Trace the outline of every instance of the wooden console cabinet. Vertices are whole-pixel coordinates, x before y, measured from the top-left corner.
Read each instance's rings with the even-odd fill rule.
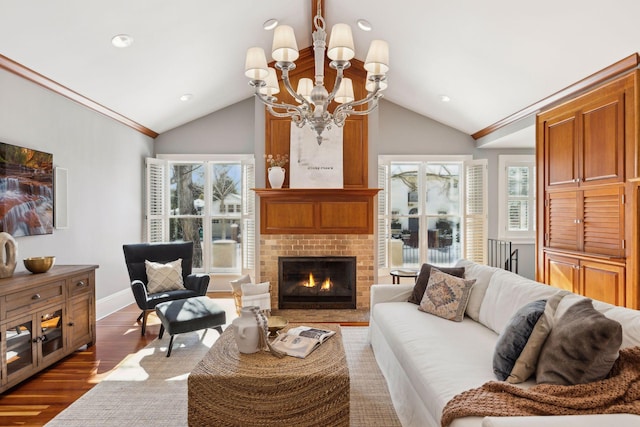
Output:
[[[4,391],[59,360],[84,345],[91,346],[95,343],[95,273],[96,265],[83,265],[81,266],[55,266],[46,273],[34,274],[27,272],[16,273],[12,278],[0,279],[0,346],[2,357],[0,376],[0,393]]]

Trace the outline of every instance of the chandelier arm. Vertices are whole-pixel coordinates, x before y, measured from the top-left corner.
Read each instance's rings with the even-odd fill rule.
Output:
[[[291,85],[290,80],[288,74],[288,70],[282,69],[282,79],[287,92],[299,102],[303,104],[306,108],[311,109],[311,105],[307,100],[295,91]]]
[[[270,112],[274,115],[278,117],[291,117],[295,115],[302,117],[305,117],[305,112],[304,108],[282,102],[283,103],[277,103],[272,101],[266,96],[258,92],[254,95],[262,102],[268,107]],[[273,109],[283,109],[287,112],[278,112]]]
[[[377,101],[378,98],[382,97],[382,94],[379,94],[379,90],[370,93],[364,98],[360,100],[342,104],[335,108],[334,114],[340,113],[345,110],[351,110],[353,107],[361,105],[366,104],[372,101]],[[376,108],[372,106],[365,110],[358,111],[353,109],[349,114],[360,115],[366,114]],[[377,107],[377,102],[375,102],[375,103]]]
[[[348,111],[343,111],[347,109],[342,110],[337,113],[340,114],[345,113],[348,115],[366,115],[370,113],[375,110],[378,106],[378,102],[376,102],[366,110],[354,110],[350,108],[349,107]],[[375,101],[377,101],[377,97]],[[334,115],[336,114],[334,111]]]

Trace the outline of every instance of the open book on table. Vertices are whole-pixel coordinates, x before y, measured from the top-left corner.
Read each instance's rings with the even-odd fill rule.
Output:
[[[285,332],[280,333],[271,344],[272,347],[288,355],[300,358],[304,358],[308,355],[330,337],[335,335],[335,331],[306,326],[301,326],[292,328]]]

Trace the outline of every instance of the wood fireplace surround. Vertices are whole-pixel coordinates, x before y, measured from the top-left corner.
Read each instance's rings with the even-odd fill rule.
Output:
[[[373,232],[375,196],[380,189],[254,189],[260,198],[260,265],[259,272],[261,281],[268,281],[272,284],[271,301],[272,307],[278,308],[278,284],[279,276],[278,267],[279,257],[302,256],[356,256],[356,309],[369,309],[369,288],[374,282],[374,251],[375,245]]]

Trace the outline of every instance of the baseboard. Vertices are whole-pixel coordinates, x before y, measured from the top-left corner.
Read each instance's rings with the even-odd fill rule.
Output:
[[[100,299],[96,303],[96,319],[98,320],[107,316],[135,302],[131,289],[128,288]]]

